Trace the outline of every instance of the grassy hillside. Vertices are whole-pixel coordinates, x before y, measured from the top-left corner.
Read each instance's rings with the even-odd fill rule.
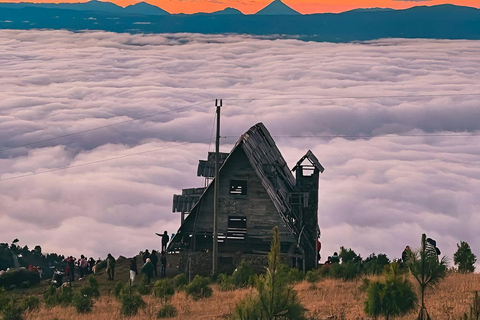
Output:
[[[347,281],[328,279],[324,279],[316,283],[302,282],[295,285],[300,299],[308,311],[308,315],[313,319],[321,320],[326,319],[369,319],[363,311],[363,303],[366,295],[359,289],[363,281]],[[480,289],[480,274],[462,274],[452,273],[438,286],[437,290],[427,292],[427,307],[432,319],[459,319],[468,308],[472,300],[474,291]],[[179,313],[175,319],[228,319],[236,303],[244,296],[249,293],[251,289],[246,289],[222,292],[214,285],[214,292],[212,297],[197,301],[185,297],[185,292],[177,292],[172,301]],[[106,275],[101,273],[96,276],[101,286],[102,296],[95,304],[93,313],[84,315],[78,315],[73,307],[64,308],[58,307],[47,309],[42,306],[40,310],[25,316],[29,320],[46,320],[57,319],[61,320],[100,319],[120,319],[119,304],[111,293],[116,282],[105,281]],[[132,319],[155,319],[155,315],[160,307],[160,301],[151,295],[142,297],[149,306]],[[128,270],[122,267],[118,269],[118,280],[126,281]],[[396,319],[411,319],[415,317],[416,311],[410,314]],[[76,281],[75,286],[83,285],[82,281]],[[33,290],[38,294],[42,287]]]

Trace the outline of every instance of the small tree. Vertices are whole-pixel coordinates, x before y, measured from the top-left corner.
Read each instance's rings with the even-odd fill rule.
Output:
[[[174,317],[177,315],[177,311],[173,305],[169,304],[169,302],[174,295],[175,294],[175,290],[171,282],[166,279],[162,279],[164,280],[159,280],[155,282],[154,288],[154,292],[156,297],[160,298],[162,306],[158,312],[157,315],[158,318],[163,318]]]
[[[417,320],[430,320],[430,317],[425,306],[425,290],[428,288],[433,288],[446,276],[446,270],[447,260],[445,256],[439,260],[438,257],[439,251],[431,239],[427,239],[425,234],[422,234],[421,247],[417,252],[412,252],[408,260],[408,265],[409,269],[416,280],[420,288],[421,298],[421,308]]]
[[[120,302],[120,311],[121,315],[128,317],[135,316],[140,308],[145,308],[146,304],[138,293],[134,292],[134,288],[129,285],[124,285],[121,289],[117,298]]]
[[[385,267],[384,274],[384,283],[376,281],[367,284],[367,299],[365,302],[365,312],[375,318],[381,315],[387,320],[391,317],[405,314],[413,308],[416,300],[416,295],[412,290],[410,283],[405,279],[400,276],[400,271],[399,266],[395,261]]]
[[[476,255],[472,253],[471,249],[468,243],[464,241],[461,241],[460,244],[457,244],[457,250],[454,254],[454,264],[458,266],[458,271],[461,273],[467,273],[474,272],[475,268],[474,264],[477,260]]]
[[[236,305],[235,310],[235,318],[242,320],[272,320],[277,319],[300,320],[305,319],[305,309],[298,300],[296,292],[288,282],[287,278],[282,270],[286,270],[282,266],[280,256],[280,240],[277,226],[275,227],[271,248],[268,258],[268,267],[265,274],[258,279],[256,287],[257,294],[246,298]]]

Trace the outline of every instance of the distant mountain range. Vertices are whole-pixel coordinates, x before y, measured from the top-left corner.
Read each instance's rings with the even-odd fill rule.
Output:
[[[169,15],[170,13],[158,7],[145,2],[141,2],[134,5],[130,5],[124,8],[113,3],[95,0],[90,0],[92,1],[77,3],[34,3],[30,2],[10,3],[0,3],[0,8],[24,8],[28,7],[58,9],[65,9],[83,11],[89,11],[110,13],[123,14],[163,15]],[[274,1],[255,14],[264,15],[300,15],[300,13],[294,10],[285,4],[280,0],[274,0]],[[211,13],[212,14],[243,14],[242,12],[234,8],[227,8],[223,10]],[[208,14],[206,13],[195,13],[198,14]]]
[[[94,0],[84,3],[64,3],[60,4],[32,3],[0,3],[0,29],[65,29],[74,31],[83,30],[101,30],[117,32],[142,33],[176,33],[180,32],[214,34],[235,34],[268,35],[274,37],[295,38],[305,40],[341,42],[369,40],[383,38],[424,38],[447,39],[480,39],[480,9],[452,5],[420,6],[402,10],[385,9],[381,8],[358,9],[336,14],[328,13],[303,15],[287,6],[280,0],[275,0],[256,14],[246,15],[233,7],[211,13],[181,14],[171,14],[158,7],[142,2],[124,8],[112,3]]]

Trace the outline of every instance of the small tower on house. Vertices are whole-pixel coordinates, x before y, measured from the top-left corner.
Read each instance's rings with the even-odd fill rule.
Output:
[[[295,193],[292,194],[291,204],[297,209],[299,221],[297,223],[300,229],[301,236],[299,239],[299,245],[304,249],[305,262],[304,260],[305,269],[308,270],[315,268],[317,264],[317,257],[316,242],[320,235],[320,231],[318,223],[318,205],[319,183],[319,174],[324,172],[324,168],[313,153],[309,150],[297,163],[292,170],[296,176]]]

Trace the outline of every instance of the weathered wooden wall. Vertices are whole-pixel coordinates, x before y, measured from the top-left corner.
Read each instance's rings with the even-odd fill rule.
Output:
[[[269,252],[273,227],[278,226],[282,245],[282,252],[288,252],[296,241],[284,224],[274,205],[247,157],[241,148],[237,148],[230,156],[228,160],[222,168],[220,173],[219,196],[218,225],[218,231],[220,235],[227,234],[228,216],[245,216],[247,220],[247,234],[244,241],[226,239],[224,243],[219,243],[219,252]],[[195,250],[211,249],[211,236],[213,228],[213,189],[211,185],[206,192],[201,202],[196,208],[196,233],[197,231]],[[247,180],[247,195],[230,194],[230,180]]]

